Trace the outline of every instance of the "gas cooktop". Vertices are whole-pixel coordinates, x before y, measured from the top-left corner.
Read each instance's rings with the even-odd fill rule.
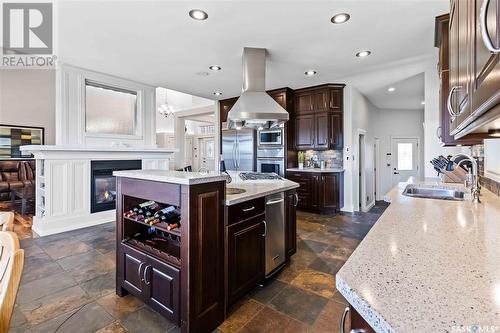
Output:
[[[245,181],[246,180],[281,180],[282,178],[278,175],[274,173],[267,173],[247,172],[243,172],[239,174],[240,178]]]

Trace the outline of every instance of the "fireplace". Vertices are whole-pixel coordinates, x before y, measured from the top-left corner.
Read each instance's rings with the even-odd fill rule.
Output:
[[[113,171],[124,170],[136,170],[142,168],[141,160],[115,160],[111,161],[91,161],[91,213],[93,213],[115,209],[116,193],[116,184],[115,177],[112,175]]]

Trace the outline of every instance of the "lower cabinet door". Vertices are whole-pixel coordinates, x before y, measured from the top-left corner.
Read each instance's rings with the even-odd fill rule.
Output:
[[[321,204],[321,208],[326,209],[339,209],[339,180],[337,174],[323,174],[321,177],[321,185],[319,189],[320,190]]]
[[[122,286],[129,292],[138,297],[142,299],[145,295],[145,285],[143,281],[144,270],[147,265],[147,256],[140,252],[126,245],[122,244],[120,246],[120,250],[121,263],[123,271],[122,282]]]
[[[179,269],[158,260],[152,257],[148,256],[147,263],[144,274],[144,282],[147,287],[146,303],[152,308],[171,321],[179,325],[180,309],[180,273]]]
[[[228,248],[228,305],[232,304],[254,287],[264,278],[265,272],[265,232],[264,221],[265,215],[262,214],[254,218],[227,226]]]

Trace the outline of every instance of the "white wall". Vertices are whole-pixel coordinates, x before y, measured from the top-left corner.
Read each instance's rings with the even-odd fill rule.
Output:
[[[374,117],[376,117],[377,109],[374,105],[353,86],[346,86],[344,97],[345,101],[344,110],[344,192],[344,211],[352,211],[359,210],[359,176],[359,157],[360,153],[359,142],[359,133],[365,134],[365,190],[367,199],[362,203],[363,207],[372,205],[374,202],[374,151],[373,147],[374,143]]]
[[[55,70],[37,69],[6,69],[2,68],[0,71],[0,123],[11,125],[43,127],[45,130],[45,144],[55,144]]]
[[[424,117],[424,110],[378,110],[377,117],[374,118],[375,136],[380,139],[380,153],[377,160],[378,164],[377,168],[379,171],[379,181],[377,195],[377,200],[381,200],[386,193],[392,188],[392,166],[387,166],[386,159],[386,154],[391,152],[391,137],[418,137],[420,140],[420,154],[419,158],[420,176],[422,176],[424,165],[428,164],[424,159],[424,131],[423,127]]]

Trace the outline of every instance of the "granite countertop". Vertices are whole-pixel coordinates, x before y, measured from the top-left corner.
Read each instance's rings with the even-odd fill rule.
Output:
[[[192,172],[176,171],[154,170],[129,170],[125,171],[113,171],[114,176],[153,181],[172,183],[186,185],[191,185],[214,182],[217,181],[226,180],[225,176],[217,172],[208,173]]]
[[[473,325],[484,327],[496,326],[496,331],[500,329],[500,198],[483,188],[479,204],[471,203],[469,194],[466,201],[451,201],[408,197],[401,194],[407,183],[401,183],[388,193],[389,206],[335,277],[337,288],[347,300],[377,332],[459,332],[460,326],[469,329]],[[435,185],[436,182],[423,181],[422,183]]]
[[[283,178],[282,180],[250,180],[242,181],[237,172],[230,172],[230,176],[232,177],[232,183],[226,184],[226,188],[235,188],[244,189],[246,192],[239,194],[232,194],[230,195],[226,194],[226,199],[225,204],[228,206],[236,204],[271,194],[285,191],[299,187],[299,184]]]
[[[302,169],[296,168],[289,168],[285,170],[287,171],[294,172],[308,172],[327,173],[331,173],[344,172],[344,169],[342,168],[327,168],[323,169],[317,168],[306,168]]]

